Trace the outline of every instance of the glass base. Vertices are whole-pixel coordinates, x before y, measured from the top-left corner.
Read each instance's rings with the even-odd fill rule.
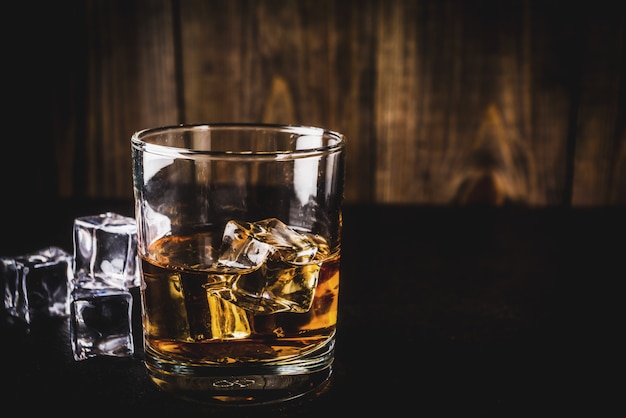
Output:
[[[145,363],[149,376],[158,387],[171,395],[187,400],[208,404],[224,406],[245,406],[268,405],[317,396],[326,391],[330,385],[335,342],[331,340],[326,346],[302,358],[276,363],[257,365],[223,365],[189,364],[177,362],[159,357],[157,353],[146,347]]]

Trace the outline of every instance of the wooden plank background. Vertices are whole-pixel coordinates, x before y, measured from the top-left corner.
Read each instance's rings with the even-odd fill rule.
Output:
[[[315,125],[342,132],[349,138],[345,201],[427,205],[516,203],[533,206],[613,206],[626,204],[626,27],[621,2],[592,2],[463,0],[266,0],[74,0],[22,7],[21,13],[11,14],[37,35],[8,41],[18,60],[8,84],[19,86],[19,94],[9,98],[18,126],[28,126],[28,140],[4,148],[8,161],[26,147],[32,166],[16,178],[13,169],[1,172],[5,190],[27,190],[48,196],[108,198],[132,197],[129,136],[136,130],[159,125],[207,122],[263,122]]]

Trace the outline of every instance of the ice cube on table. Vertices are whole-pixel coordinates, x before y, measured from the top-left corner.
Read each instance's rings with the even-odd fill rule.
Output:
[[[28,307],[28,303],[26,285],[24,278],[24,269],[21,263],[17,262],[13,257],[0,257],[0,274],[2,279],[3,299],[3,305],[5,310],[11,317],[19,319],[26,323],[30,323],[30,315]]]
[[[132,295],[128,290],[120,289],[85,289],[79,288],[72,291],[71,304],[70,337],[73,356],[75,361],[80,361],[99,356],[126,357],[132,357],[134,353],[134,346],[132,330]]]
[[[14,257],[2,257],[0,264],[0,270],[2,271],[4,292],[4,306],[9,315],[20,319],[29,324],[37,316],[61,317],[69,315],[69,295],[71,291],[72,269],[73,260],[71,254],[58,247],[51,246],[26,254]]]
[[[127,289],[139,285],[140,279],[138,268],[137,247],[137,228],[135,219],[111,212],[107,212],[98,215],[79,217],[74,220],[73,234],[74,252],[74,274],[75,286],[83,288],[110,288]]]
[[[311,307],[322,261],[330,255],[329,246],[323,237],[308,233],[301,233],[291,228],[275,217],[255,222],[243,222],[229,221],[224,230],[219,258],[213,267],[224,272],[221,276],[216,275],[205,286],[209,294],[222,298],[254,314],[268,314],[287,311],[300,313],[307,312]]]

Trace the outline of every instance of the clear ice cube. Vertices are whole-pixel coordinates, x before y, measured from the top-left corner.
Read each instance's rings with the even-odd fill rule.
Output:
[[[129,291],[121,289],[76,289],[72,292],[71,303],[70,338],[74,361],[79,361],[98,356],[131,357],[134,353],[134,347],[132,331],[132,295]]]
[[[3,257],[0,263],[4,284],[4,307],[10,315],[28,323],[38,316],[62,317],[69,315],[69,295],[71,290],[72,268],[73,256],[58,247],[50,246],[31,253],[13,257]]]
[[[28,303],[26,285],[24,278],[24,269],[21,263],[17,262],[11,257],[2,257],[0,260],[0,272],[2,279],[3,294],[4,310],[11,316],[20,319],[26,323],[30,323],[30,315],[28,307]]]
[[[253,270],[260,267],[271,255],[273,259],[278,259],[296,265],[303,265],[326,258],[329,253],[329,248],[324,238],[318,235],[297,232],[275,217],[255,222],[245,222],[229,221],[224,230],[219,258],[216,265],[220,267],[232,267],[243,270]]]
[[[112,288],[127,289],[139,285],[140,279],[138,268],[137,247],[137,229],[135,219],[110,212],[97,215],[75,218],[73,235],[74,245],[74,275],[77,287],[98,289],[99,288]]]
[[[286,311],[302,313],[310,309],[316,287],[322,261],[329,256],[329,248],[325,239],[318,235],[297,232],[276,218],[270,218],[255,222],[244,222],[228,221],[224,231],[219,258],[213,267],[224,272],[210,280],[205,286],[209,295],[217,296],[255,314],[267,314]]]

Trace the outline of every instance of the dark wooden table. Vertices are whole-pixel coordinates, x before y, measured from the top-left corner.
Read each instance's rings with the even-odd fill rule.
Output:
[[[623,284],[626,274],[626,214],[623,208],[586,209],[558,208],[454,208],[363,205],[345,207],[339,326],[333,382],[328,391],[316,398],[270,408],[217,409],[180,401],[158,391],[144,373],[140,352],[134,359],[98,358],[77,362],[72,359],[66,319],[35,323],[28,333],[4,320],[0,332],[0,403],[17,406],[25,411],[47,410],[73,415],[111,412],[219,416],[318,417],[322,416],[435,415],[562,416],[574,412],[598,416],[623,410],[624,307]],[[71,230],[74,217],[111,211],[132,216],[131,201],[63,201],[47,204],[45,214],[27,220],[32,211],[17,205],[5,209],[1,225],[0,255],[16,255],[52,244],[72,251]]]

